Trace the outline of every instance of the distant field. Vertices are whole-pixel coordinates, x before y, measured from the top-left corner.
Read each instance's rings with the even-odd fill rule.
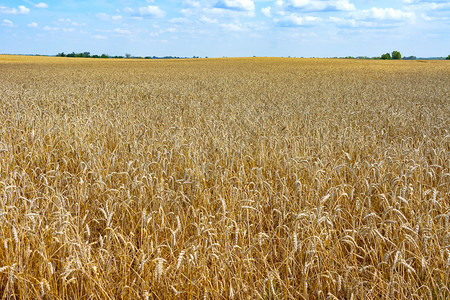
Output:
[[[261,58],[166,60],[94,59],[0,56],[0,297],[20,299],[338,299],[450,299],[450,61],[386,61]]]

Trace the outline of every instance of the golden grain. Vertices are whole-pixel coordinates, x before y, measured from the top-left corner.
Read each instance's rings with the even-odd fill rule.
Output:
[[[147,299],[197,299],[201,298],[276,299],[449,298],[450,243],[449,90],[450,67],[447,62],[381,61],[270,58],[183,60],[108,60],[5,56],[0,62],[0,270],[0,297],[21,299],[42,298]]]

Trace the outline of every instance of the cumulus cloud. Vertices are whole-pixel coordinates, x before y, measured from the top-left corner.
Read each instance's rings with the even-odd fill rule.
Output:
[[[165,16],[165,12],[162,10],[157,6],[154,6],[150,5],[145,7],[140,7],[138,10],[139,15],[142,16],[147,16],[151,17],[162,18]]]
[[[423,10],[430,11],[446,11],[450,10],[450,2],[446,1],[411,1],[407,7],[407,9],[412,10],[416,10],[425,11]]]
[[[9,27],[13,27],[14,25],[14,24],[11,20],[7,19],[3,19],[3,21],[1,25],[4,26]]]
[[[215,18],[209,18],[205,16],[202,16],[200,19],[201,22],[207,23],[211,24],[218,23],[218,20]]]
[[[234,19],[244,17],[251,17],[255,16],[255,5],[253,0],[206,0],[200,1],[186,0],[182,2],[184,7],[181,12],[184,16],[192,18],[197,16],[198,20],[201,16],[205,16],[209,18],[214,18],[225,19],[229,18]]]
[[[107,39],[107,37],[103,35],[93,35],[92,38],[96,39],[103,40]]]
[[[29,23],[27,26],[31,28],[35,28],[39,26],[38,25],[36,22],[31,22],[33,23]]]
[[[33,5],[37,8],[48,8],[48,4],[44,3],[45,2],[40,2],[40,3]]]
[[[262,14],[269,18],[273,18],[273,20],[278,26],[287,27],[312,26],[317,24],[323,21],[321,17],[308,15],[304,15],[307,13],[316,12],[334,12],[355,11],[354,5],[347,0],[277,0],[273,6],[269,6],[261,9]]]
[[[47,25],[43,27],[43,30],[48,31],[58,31],[59,29],[59,27],[52,27]]]
[[[240,26],[241,25],[231,23],[229,24],[220,24],[220,28],[221,27],[226,30],[229,31],[239,32],[244,30],[245,29]]]
[[[363,22],[355,20],[356,19],[347,18],[343,18],[330,16],[328,20],[336,25],[340,27],[373,27],[377,25],[375,24],[363,23]]]
[[[85,23],[71,22],[71,25],[76,26],[85,26],[88,24]]]
[[[350,16],[358,20],[366,20],[387,21],[403,21],[412,20],[415,18],[415,14],[412,12],[408,12],[391,8],[381,8],[373,7],[366,10],[362,10],[350,13]]]
[[[96,15],[97,19],[101,20],[102,21],[108,21],[110,17],[110,15],[105,13],[97,13]]]
[[[135,13],[134,9],[133,9],[129,7],[126,7],[122,10],[126,13]]]
[[[69,18],[61,18],[57,20],[61,23],[65,23],[65,25],[80,26],[85,26],[88,24],[84,23],[80,23],[73,21]]]
[[[46,27],[45,25],[42,29],[46,31],[55,31],[70,32],[74,32],[75,30],[75,28],[69,27],[52,27],[47,25]]]
[[[186,24],[192,22],[187,18],[173,18],[167,21],[170,23],[177,24]]]
[[[186,0],[181,3],[185,6],[192,8],[200,8],[203,6],[199,3],[201,2],[190,0]]]
[[[408,4],[417,3],[448,3],[448,1],[446,0],[403,0],[401,1]]]
[[[240,11],[254,11],[255,7],[254,2],[251,0],[221,0],[216,3],[215,7],[218,8]]]
[[[19,8],[11,8],[3,6],[0,6],[0,14],[14,14],[12,15],[21,14],[28,14],[30,13],[30,9],[22,5],[21,5],[17,7]]]
[[[296,14],[290,14],[292,15],[285,16],[274,20],[277,25],[284,27],[293,27],[310,26],[316,24],[323,20],[319,17],[309,16],[300,16]]]
[[[355,6],[347,0],[277,0],[274,5],[281,11],[301,11],[305,12],[322,11],[350,11],[355,10]]]
[[[117,21],[115,22],[122,20],[122,16],[120,15],[114,15],[112,16],[106,13],[98,13],[97,15],[96,13],[96,18],[102,21]]]
[[[271,16],[272,18],[272,8],[270,7],[264,7],[266,8],[262,8],[261,11],[265,16],[270,18]]]
[[[328,17],[328,21],[340,27],[351,27],[382,28],[386,28],[400,26],[404,24],[414,23],[416,17],[415,13],[401,10],[397,10],[392,8],[381,8],[373,7],[366,10],[361,10],[349,13],[345,18],[332,16]]]
[[[131,31],[125,29],[117,28],[111,31],[111,32],[120,34],[129,35],[131,34]]]

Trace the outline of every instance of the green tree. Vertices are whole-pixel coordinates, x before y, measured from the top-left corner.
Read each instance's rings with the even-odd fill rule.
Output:
[[[131,54],[127,53],[125,54],[126,58],[131,58]]]
[[[110,57],[106,54],[103,54],[102,53],[101,58],[107,58]]]
[[[387,60],[385,59],[391,59],[391,57],[389,53],[387,53],[382,55],[381,54],[381,59]]]
[[[449,60],[450,60],[450,55],[448,55],[446,59]]]
[[[402,57],[399,51],[393,51],[392,54],[392,59],[394,59],[398,60],[402,59]]]

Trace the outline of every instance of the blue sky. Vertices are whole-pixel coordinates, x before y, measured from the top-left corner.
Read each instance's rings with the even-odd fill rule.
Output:
[[[438,0],[401,0],[383,1],[361,0],[186,0],[182,1],[136,0],[67,0],[63,1],[47,0],[0,0],[0,53],[21,54],[55,54],[59,52],[81,52],[88,51],[95,54],[123,55],[127,53],[138,56],[207,56],[211,57],[234,56],[282,56],[313,57],[356,56],[360,55],[375,56],[398,49],[405,56],[446,56],[450,54],[450,2]]]

